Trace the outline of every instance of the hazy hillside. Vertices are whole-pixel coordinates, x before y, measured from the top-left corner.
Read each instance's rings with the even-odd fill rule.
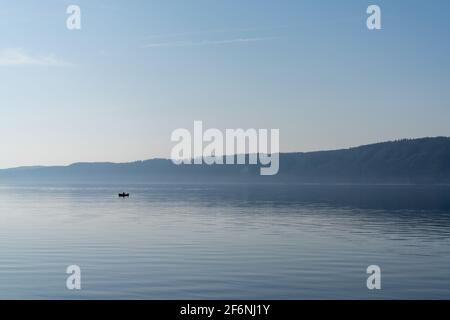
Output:
[[[284,155],[280,166],[283,170],[283,174],[294,176],[308,181],[369,182],[389,183],[390,182],[405,183],[450,182],[450,138],[439,137],[437,138],[427,138],[379,143],[342,150],[328,151]]]
[[[57,182],[80,183],[102,182],[109,183],[194,182],[203,183],[240,182],[275,182],[298,183],[450,183],[450,138],[442,137],[437,137],[379,143],[347,149],[304,153],[289,153],[280,155],[280,169],[277,176],[259,176],[259,166],[251,165],[187,165],[175,166],[170,160],[158,159],[119,164],[111,163],[79,163],[64,167],[31,167],[0,170],[0,183],[23,182],[43,182],[48,183]]]

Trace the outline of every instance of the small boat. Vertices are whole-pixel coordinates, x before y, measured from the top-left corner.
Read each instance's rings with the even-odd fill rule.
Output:
[[[129,193],[122,192],[124,193],[120,193],[117,195],[121,198],[129,197]]]

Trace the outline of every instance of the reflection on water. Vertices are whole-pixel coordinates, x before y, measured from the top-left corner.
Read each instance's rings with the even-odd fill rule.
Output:
[[[99,186],[0,186],[0,298],[138,298],[161,299],[219,298],[280,299],[340,298],[450,298],[450,187],[446,186],[249,186],[245,185],[199,186],[150,185],[121,187]],[[65,290],[65,268],[73,263],[82,268],[82,290],[77,292]],[[382,291],[369,291],[366,287],[366,266],[378,264],[382,271]],[[116,194],[124,189],[132,194],[130,199],[119,199]]]

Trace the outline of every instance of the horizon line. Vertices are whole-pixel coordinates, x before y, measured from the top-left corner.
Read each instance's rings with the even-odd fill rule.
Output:
[[[173,161],[168,157],[156,157],[152,158],[138,160],[132,160],[123,162],[105,161],[81,161],[73,162],[65,164],[45,165],[26,165],[11,167],[0,168],[0,171],[9,170],[22,169],[45,168],[60,168],[69,167],[74,165],[85,164],[128,164],[147,161],[162,160]],[[302,154],[333,151],[346,150],[354,149],[362,147],[386,143],[406,141],[422,140],[427,139],[450,139],[450,136],[424,136],[426,137],[410,138],[402,138],[371,143],[364,144],[343,148],[330,149],[309,151],[294,151],[278,152],[279,155],[286,154]],[[237,156],[241,154],[234,154],[232,155],[221,155],[222,157],[231,156]],[[249,156],[249,153],[244,154]]]

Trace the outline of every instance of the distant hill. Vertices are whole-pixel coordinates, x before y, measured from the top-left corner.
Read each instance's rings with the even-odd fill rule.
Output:
[[[450,137],[436,137],[434,138],[408,139],[367,145],[348,149],[302,153],[280,153],[280,170],[277,176],[259,176],[259,165],[184,165],[176,166],[168,159],[157,159],[127,163],[78,163],[67,166],[43,167],[29,167],[0,170],[0,183],[160,183],[216,183],[241,182],[262,183],[266,182],[283,183],[366,183],[399,184],[450,183]]]

